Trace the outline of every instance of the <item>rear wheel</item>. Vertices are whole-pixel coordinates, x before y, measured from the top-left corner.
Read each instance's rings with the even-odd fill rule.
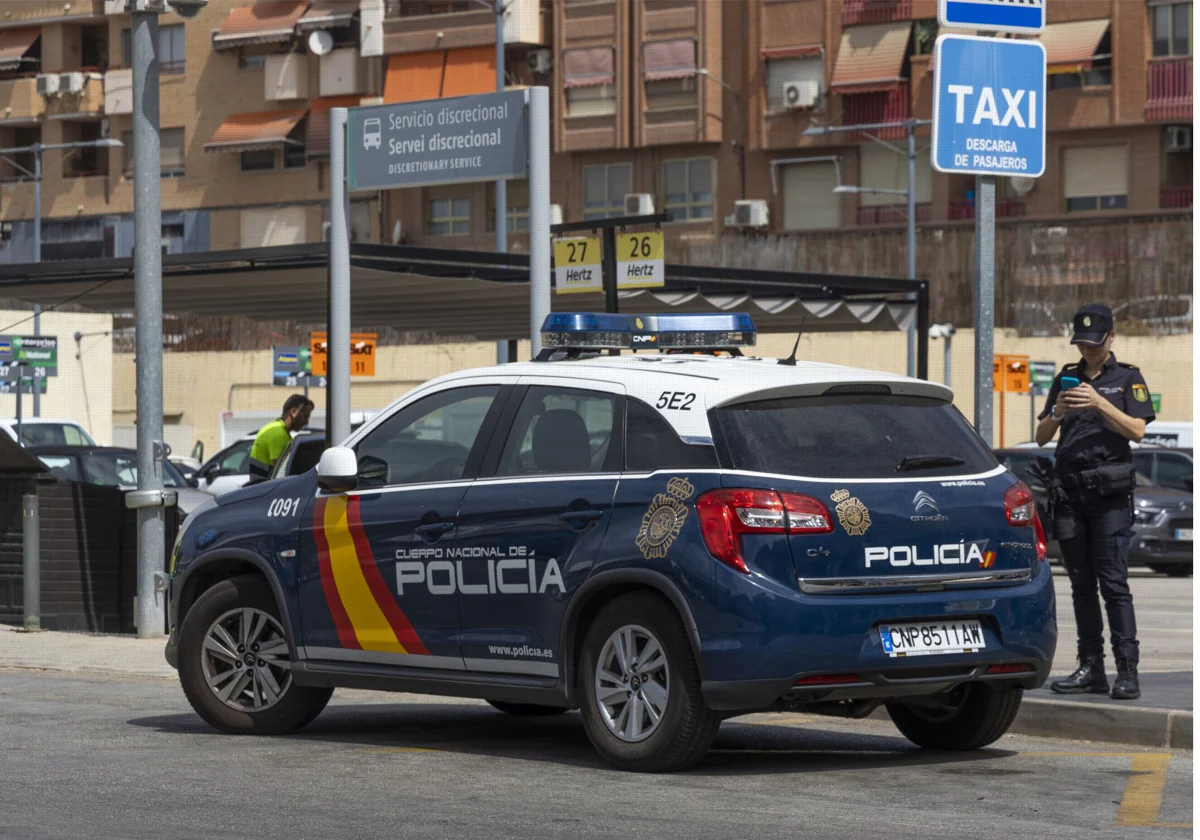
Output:
[[[938,697],[938,701],[925,705],[887,704],[886,708],[893,722],[904,736],[917,745],[929,749],[957,751],[979,749],[996,741],[1008,730],[1017,715],[1022,697],[1022,690],[1018,688],[995,688],[984,683],[965,683]]]
[[[535,704],[488,700],[488,704],[500,711],[513,716],[549,716],[561,714],[567,712],[567,708]]]
[[[1191,565],[1184,565],[1148,564],[1148,568],[1153,572],[1165,574],[1170,577],[1184,577],[1191,576],[1193,571]]]
[[[710,747],[720,725],[720,716],[706,706],[701,695],[699,670],[682,622],[672,606],[661,598],[646,592],[622,596],[604,607],[587,630],[578,671],[581,716],[590,741],[604,760],[621,769],[646,772],[663,772],[686,768],[701,760]]]

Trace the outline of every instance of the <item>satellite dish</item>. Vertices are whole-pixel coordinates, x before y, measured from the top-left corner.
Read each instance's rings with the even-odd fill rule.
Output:
[[[314,55],[323,56],[328,54],[332,51],[334,44],[334,39],[331,33],[326,30],[315,30],[309,35],[308,42],[308,48]]]
[[[1034,187],[1036,183],[1036,179],[1027,177],[1014,176],[1009,179],[1011,187],[1016,194],[1022,196],[1027,195]]]

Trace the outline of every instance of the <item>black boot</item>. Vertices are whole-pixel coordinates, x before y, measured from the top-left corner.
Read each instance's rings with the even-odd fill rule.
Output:
[[[1112,688],[1111,697],[1118,700],[1138,699],[1141,695],[1137,669],[1137,662],[1127,658],[1117,659],[1118,676]]]
[[[1073,674],[1061,680],[1056,681],[1051,684],[1051,690],[1056,693],[1063,694],[1073,694],[1090,693],[1105,694],[1109,692],[1109,685],[1105,672],[1102,654],[1080,654],[1080,666]]]

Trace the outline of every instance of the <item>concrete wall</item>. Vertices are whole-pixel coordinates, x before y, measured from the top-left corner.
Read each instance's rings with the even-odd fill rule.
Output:
[[[164,357],[164,413],[169,421],[191,425],[210,455],[218,446],[221,413],[225,411],[277,411],[291,390],[270,386],[271,362],[269,351],[232,353],[167,353]],[[448,372],[494,363],[495,344],[479,343],[379,348],[376,378],[354,380],[351,405],[356,409],[380,409],[418,384]],[[1163,394],[1162,420],[1192,420],[1192,335],[1118,338],[1114,351],[1119,359],[1140,366],[1153,392]],[[900,333],[809,334],[800,341],[799,358],[903,373],[905,369],[905,337]],[[960,410],[970,419],[974,412],[972,389],[974,342],[972,330],[961,331],[952,339],[952,384]],[[1078,358],[1065,339],[1019,338],[1012,332],[1001,332],[996,339],[996,352],[1027,354],[1034,361],[1053,361],[1059,366]],[[113,358],[114,423],[133,423],[135,412],[134,367],[131,355],[119,354]],[[1006,444],[1032,439],[1029,429],[1029,397],[1017,395],[1005,398]],[[762,336],[756,353],[767,356],[786,356],[795,338],[785,335]],[[944,381],[943,342],[931,342],[930,375],[935,381]],[[311,394],[319,409],[325,406],[324,391],[314,390]],[[518,357],[528,358],[528,343],[522,343]],[[996,422],[996,445],[1000,442],[1000,424]]]
[[[42,398],[41,416],[72,420],[80,424],[101,444],[111,444],[113,409],[113,359],[111,335],[97,335],[112,330],[112,316],[108,314],[47,312],[41,316],[41,334],[58,336],[59,357],[58,376],[48,380],[46,395]],[[0,335],[30,335],[34,332],[30,311],[0,310]],[[0,394],[0,416],[9,417],[16,415],[16,395]],[[26,393],[23,397],[23,414],[32,417],[32,397]],[[73,337],[77,331],[86,334],[77,345]],[[76,359],[76,351],[82,347],[82,359]]]

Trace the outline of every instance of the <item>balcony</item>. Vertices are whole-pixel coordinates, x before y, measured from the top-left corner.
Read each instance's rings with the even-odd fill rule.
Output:
[[[99,73],[91,72],[81,72],[77,74],[82,77],[82,88],[76,92],[69,92],[67,77],[77,75],[72,73],[60,73],[61,83],[60,91],[56,96],[45,98],[45,112],[48,119],[66,120],[95,118],[103,114],[105,101],[103,76]]]
[[[132,68],[120,68],[108,71],[105,75],[104,86],[104,111],[107,116],[132,114],[133,97]]]
[[[1026,215],[1026,209],[1025,202],[1021,199],[1008,197],[1006,198],[997,198],[995,202],[995,214],[997,218],[1011,218],[1022,217]],[[973,220],[975,216],[975,203],[962,200],[950,201],[948,219],[953,220]]]
[[[889,22],[912,19],[911,0],[844,0],[842,15],[842,26],[848,26]]]
[[[45,112],[46,99],[37,93],[36,76],[0,81],[0,124],[27,124],[39,122]]]
[[[1165,186],[1160,188],[1159,209],[1188,209],[1192,207],[1192,185],[1183,186]]]
[[[493,45],[495,41],[495,16],[491,10],[472,0],[388,0],[385,10],[384,31],[384,52],[390,54]],[[505,18],[504,39],[507,44],[541,45],[545,43],[543,22],[538,0],[511,0]]]
[[[845,94],[842,98],[842,125],[848,126],[879,123],[900,122],[908,118],[910,113],[910,92],[908,83],[904,82],[889,90],[873,92]],[[906,135],[903,126],[871,132],[880,139],[900,139]],[[870,139],[862,132],[851,132],[844,136],[851,142],[864,142]]]
[[[23,3],[5,2],[3,20],[5,24],[53,22],[51,23],[76,23],[104,16],[107,12],[105,0],[76,0],[76,2],[63,2],[63,0],[31,0]]]
[[[1151,60],[1148,69],[1148,90],[1146,104],[1146,119],[1153,121],[1192,120],[1192,57]]]
[[[887,204],[889,205],[859,206],[857,214],[857,224],[861,226],[906,224],[907,220],[907,206],[903,204]],[[919,223],[930,221],[932,214],[932,204],[928,202],[915,204],[916,220]]]

